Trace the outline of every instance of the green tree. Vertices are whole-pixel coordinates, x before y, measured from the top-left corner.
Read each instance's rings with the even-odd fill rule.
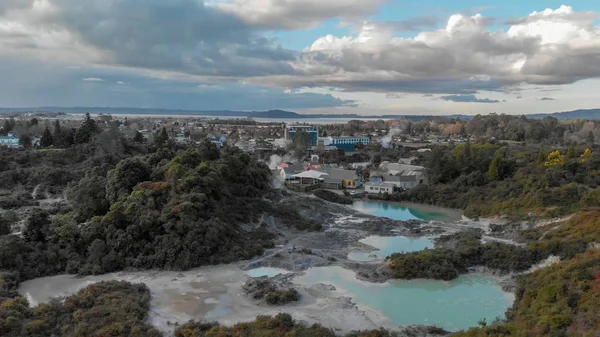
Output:
[[[145,139],[143,135],[138,131],[136,131],[136,132],[133,139],[136,142],[140,143],[144,143],[145,141]]]
[[[44,131],[40,140],[40,146],[43,147],[48,147],[53,145],[53,138],[51,133],[47,126]]]
[[[109,210],[109,204],[106,198],[106,190],[107,180],[100,169],[88,172],[85,177],[75,184],[71,185],[66,191],[67,200],[73,209],[78,221],[84,221],[94,216],[103,215]]]
[[[129,195],[136,185],[142,182],[150,180],[151,169],[147,163],[137,158],[127,158],[118,163],[116,167],[108,173],[108,178],[106,186],[106,199],[112,204],[119,200],[120,197]]]
[[[372,163],[374,167],[378,167],[381,163],[382,161],[382,157],[380,153],[377,153],[373,155],[372,159]]]
[[[63,136],[59,120],[58,119],[52,124],[54,124],[53,137],[53,145],[56,147],[63,147],[64,145]]]
[[[169,136],[167,132],[165,127],[163,127],[159,133],[155,134],[154,138],[154,142],[158,145],[163,145],[169,140]]]
[[[49,214],[45,211],[36,207],[28,217],[25,222],[25,228],[23,231],[23,237],[26,241],[33,242],[45,242],[47,238],[49,229]]]
[[[567,155],[567,158],[571,159],[575,157],[575,145],[571,145],[569,148],[566,157]]]
[[[75,133],[74,140],[75,144],[84,144],[89,142],[91,138],[91,135],[88,130],[82,127],[78,128]]]
[[[4,133],[7,133],[11,131],[12,130],[12,126],[10,122],[11,121],[7,119],[7,120],[4,121],[3,130]]]
[[[95,120],[92,119],[89,113],[86,113],[84,121],[80,127],[76,130],[74,138],[74,142],[77,144],[84,144],[90,142],[94,134],[98,132],[98,129]]]
[[[305,156],[308,152],[308,151],[312,144],[312,138],[307,132],[300,130],[295,133],[292,138],[292,142],[293,148],[297,155],[301,157]]]
[[[490,163],[488,171],[488,178],[490,181],[494,181],[499,179],[500,174],[499,173],[499,168],[501,160],[498,156]]]
[[[36,118],[32,118],[29,123],[30,126],[34,126],[38,125],[38,119]]]
[[[19,137],[19,145],[20,145],[25,148],[30,148],[32,145],[32,140],[30,136],[26,134],[25,134]]]

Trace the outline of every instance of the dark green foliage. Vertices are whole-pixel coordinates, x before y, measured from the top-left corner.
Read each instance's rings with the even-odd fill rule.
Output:
[[[120,197],[129,195],[136,185],[142,182],[150,180],[151,170],[150,166],[145,162],[137,158],[128,158],[123,160],[112,170],[108,174],[108,178],[106,184],[106,197],[111,204],[115,203]]]
[[[300,293],[294,288],[283,289],[274,281],[264,278],[259,278],[257,279],[251,279],[244,283],[242,287],[249,296],[256,300],[265,300],[265,302],[271,305],[281,305],[300,300]]]
[[[175,332],[175,337],[208,337],[216,336],[239,337],[280,337],[284,336],[295,337],[334,337],[338,336],[353,337],[395,337],[400,335],[396,333],[383,329],[352,332],[345,335],[338,335],[331,329],[326,328],[318,324],[307,325],[294,321],[292,317],[288,314],[279,314],[275,317],[265,316],[259,316],[252,322],[239,323],[231,327],[225,327],[221,326],[217,323],[195,322],[189,322],[178,328]],[[432,328],[426,331],[431,335],[445,335],[448,333],[442,329]]]
[[[302,130],[300,130],[294,134],[292,138],[292,142],[293,148],[297,155],[301,157],[307,154],[308,148],[309,150],[312,144],[312,139],[310,135],[306,132]]]
[[[134,285],[124,282],[103,282],[92,285],[67,298],[63,302],[55,300],[47,304],[42,304],[32,309],[28,308],[27,300],[16,295],[13,290],[17,286],[13,274],[0,274],[0,335],[7,337],[30,337],[55,336],[76,337],[80,336],[99,337],[118,337],[122,336],[141,337],[158,337],[163,335],[145,322],[150,308],[150,293],[146,285]],[[4,297],[1,295],[13,295]]]
[[[355,201],[353,199],[336,193],[328,190],[319,189],[313,191],[313,194],[318,197],[325,200],[336,203],[343,204],[351,204]]]
[[[289,303],[298,301],[300,299],[300,295],[297,290],[291,288],[287,289],[289,290],[282,291],[284,290],[279,290],[268,293],[265,297],[265,301],[269,304],[274,305],[281,305]]]
[[[154,135],[154,142],[155,144],[160,146],[165,144],[169,139],[168,132],[167,134],[166,128],[163,127],[162,130]]]
[[[511,272],[521,272],[528,269],[534,264],[551,255],[559,252],[546,249],[529,249],[506,244],[496,243],[481,244],[479,236],[466,232],[442,237],[437,240],[446,241],[458,240],[454,249],[442,248],[430,249],[418,252],[404,253],[397,253],[390,256],[392,273],[393,278],[406,279],[427,278],[434,279],[451,280],[467,272],[469,267],[483,266],[506,273]]]
[[[40,146],[43,147],[49,147],[53,145],[53,138],[51,133],[49,129],[46,126],[46,129],[44,131],[40,140]]]
[[[108,210],[110,205],[106,197],[107,184],[107,180],[103,175],[101,170],[96,168],[88,173],[80,180],[76,184],[72,184],[67,190],[66,195],[69,202],[75,213],[76,218],[83,221],[92,217],[105,214]]]
[[[26,220],[25,225],[23,232],[23,237],[26,241],[34,243],[39,242],[46,242],[48,236],[49,228],[49,215],[45,210],[35,208],[32,213]]]
[[[136,131],[136,132],[133,139],[136,142],[140,143],[144,143],[145,141],[145,139],[143,135],[138,131]]]
[[[27,134],[24,134],[19,137],[19,145],[20,145],[25,148],[30,148],[32,145],[32,141],[31,137]]]
[[[283,336],[308,337],[337,337],[334,331],[317,324],[309,326],[294,321],[289,314],[279,314],[275,317],[265,316],[258,316],[255,321],[251,322],[239,323],[230,328],[221,326],[216,323],[190,322],[178,328],[175,332],[175,337],[203,337],[216,336],[239,337],[279,337]],[[369,331],[355,332],[346,335],[346,337],[393,337],[398,335],[383,329]]]
[[[9,132],[14,128],[15,124],[15,123],[14,119],[10,118],[12,119],[8,119],[4,120],[3,129],[3,133],[5,134]]]
[[[67,197],[74,211],[72,215],[56,217],[52,224],[48,217],[34,213],[28,222],[24,235],[25,241],[15,237],[8,245],[0,246],[0,255],[4,254],[8,260],[5,265],[0,261],[0,269],[19,270],[25,279],[58,272],[96,274],[128,268],[159,269],[187,269],[208,264],[226,263],[241,259],[247,259],[261,253],[265,247],[272,247],[273,235],[262,227],[246,229],[240,225],[256,222],[262,213],[271,210],[261,197],[270,190],[268,168],[237,148],[225,148],[221,153],[208,141],[199,147],[182,152],[167,163],[161,158],[170,157],[168,153],[152,155],[144,159],[132,158],[123,160],[107,175],[105,166],[90,171],[79,181],[68,188]],[[158,181],[150,181],[152,170],[146,160],[164,167]],[[43,268],[35,264],[39,254],[46,256],[39,261],[53,260]],[[109,212],[109,200],[114,202]],[[24,262],[13,265],[14,260]],[[78,226],[77,222],[87,222]]]
[[[89,113],[85,114],[85,119],[81,126],[76,130],[74,137],[74,144],[82,144],[89,143],[92,139],[92,138],[99,130],[96,124],[95,120],[92,119]]]
[[[536,147],[532,146],[475,143],[458,145],[453,148],[437,146],[432,149],[425,164],[431,185],[427,186],[422,185],[389,198],[398,201],[410,201],[443,206],[465,210],[465,215],[473,217],[503,214],[522,216],[532,212],[547,216],[555,216],[572,212],[583,206],[596,204],[593,192],[600,184],[600,175],[596,174],[596,165],[600,164],[600,148],[593,149],[589,161],[582,162],[578,156],[571,159],[564,157],[564,165],[547,168],[543,165],[546,160],[545,154]],[[579,202],[583,196],[585,205]]]

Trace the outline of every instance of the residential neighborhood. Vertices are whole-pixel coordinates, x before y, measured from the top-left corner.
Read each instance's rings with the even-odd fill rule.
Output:
[[[240,119],[226,119],[199,117],[158,117],[106,115],[100,114],[93,116],[57,113],[36,113],[6,115],[0,122],[0,146],[18,147],[53,147],[59,144],[48,144],[41,140],[45,131],[51,135],[62,129],[74,136],[77,128],[86,118],[94,118],[96,127],[120,133],[123,137],[131,137],[147,143],[167,140],[179,145],[198,144],[207,138],[218,150],[226,146],[236,146],[244,151],[265,157],[276,152],[281,159],[270,167],[274,178],[283,186],[300,191],[307,191],[320,188],[339,192],[350,191],[354,193],[390,194],[428,184],[427,172],[423,166],[413,165],[429,148],[415,145],[409,155],[397,155],[409,151],[410,147],[402,146],[400,142],[424,141],[424,134],[412,140],[397,134],[397,129],[403,127],[396,121],[322,125],[296,122],[290,123],[258,122],[248,118]],[[389,147],[394,160],[380,161],[372,154]],[[341,160],[340,156],[360,159],[355,161]]]

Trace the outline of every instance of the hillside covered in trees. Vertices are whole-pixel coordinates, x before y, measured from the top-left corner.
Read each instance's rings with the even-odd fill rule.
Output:
[[[584,207],[600,205],[600,188],[600,176],[596,170],[600,165],[600,147],[574,146],[544,150],[534,145],[468,143],[450,147],[436,146],[424,157],[424,163],[430,178],[431,185],[417,187],[401,194],[398,199],[463,209],[466,215],[472,217],[502,214],[524,216],[533,211],[538,216],[552,216],[570,213]]]

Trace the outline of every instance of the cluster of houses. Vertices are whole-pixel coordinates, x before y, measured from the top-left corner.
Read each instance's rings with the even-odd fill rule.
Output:
[[[370,181],[365,184],[365,191],[368,193],[387,193],[391,194],[396,190],[406,190],[414,188],[421,185],[428,185],[428,180],[425,168],[421,166],[399,163],[382,162],[377,170],[372,170],[370,176]]]
[[[365,166],[354,165],[355,169],[349,169],[341,168],[334,164],[323,164],[316,162],[309,163],[282,163],[273,170],[273,175],[281,181],[285,182],[288,187],[303,186],[336,190],[347,189],[358,189],[364,187],[365,192],[374,194],[385,193],[391,194],[399,190],[407,190],[422,185],[428,184],[428,179],[424,167],[411,164],[383,162],[375,169],[371,169],[369,179],[363,179],[360,168]]]

